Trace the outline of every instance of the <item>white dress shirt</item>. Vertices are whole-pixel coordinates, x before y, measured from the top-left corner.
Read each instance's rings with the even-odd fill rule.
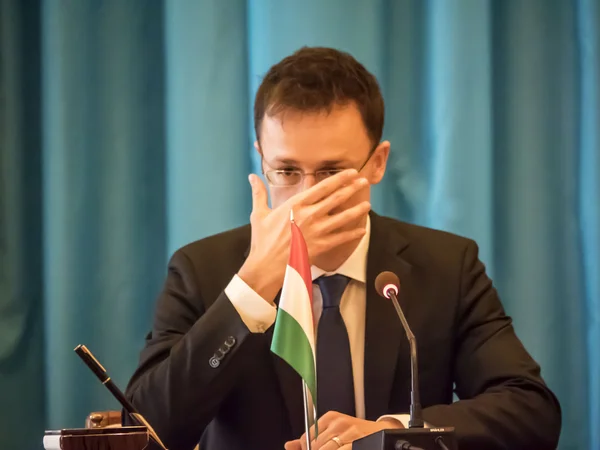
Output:
[[[365,419],[364,382],[364,356],[365,334],[366,300],[366,280],[367,256],[370,239],[370,220],[368,216],[365,234],[352,254],[338,269],[332,272],[327,272],[315,266],[310,267],[313,281],[323,275],[340,274],[349,277],[350,281],[343,294],[340,305],[340,311],[348,333],[353,372],[356,418]],[[244,282],[239,276],[235,275],[224,291],[250,331],[254,333],[262,333],[274,323],[276,318],[276,306],[270,304]],[[322,298],[320,290],[317,284],[313,284],[313,313],[317,325],[322,312]],[[379,420],[386,418],[393,418],[400,421],[407,428],[409,415],[405,414],[382,416]]]

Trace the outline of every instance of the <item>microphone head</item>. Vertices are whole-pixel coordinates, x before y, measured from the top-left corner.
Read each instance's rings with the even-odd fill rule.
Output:
[[[398,296],[400,286],[400,282],[398,277],[393,273],[389,271],[384,271],[379,274],[376,278],[375,283],[375,288],[378,294],[386,298],[390,298],[389,292],[392,291]]]

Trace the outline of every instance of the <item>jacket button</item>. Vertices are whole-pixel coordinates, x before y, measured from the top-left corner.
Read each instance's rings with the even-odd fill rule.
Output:
[[[220,363],[220,360],[215,356],[214,356],[209,359],[209,363],[210,367],[215,368],[219,367]]]
[[[229,336],[225,342],[225,345],[229,348],[233,347],[235,345],[236,341],[235,337],[231,336],[230,337]]]

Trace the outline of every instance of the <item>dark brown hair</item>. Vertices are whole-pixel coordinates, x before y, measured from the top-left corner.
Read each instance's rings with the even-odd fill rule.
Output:
[[[303,47],[270,68],[257,91],[254,106],[254,124],[256,137],[260,142],[260,132],[262,121],[265,115],[273,116],[288,110],[294,110],[302,112],[330,112],[335,105],[344,106],[354,102],[359,110],[368,133],[374,145],[378,144],[382,136],[384,120],[384,103],[377,80],[371,73],[350,54],[332,48],[316,47]]]

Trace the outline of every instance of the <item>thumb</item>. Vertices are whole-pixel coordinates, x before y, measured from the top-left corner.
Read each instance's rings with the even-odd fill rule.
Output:
[[[252,212],[260,214],[261,216],[269,211],[268,202],[268,197],[266,188],[263,182],[258,176],[254,174],[249,174],[249,180],[252,190]]]

